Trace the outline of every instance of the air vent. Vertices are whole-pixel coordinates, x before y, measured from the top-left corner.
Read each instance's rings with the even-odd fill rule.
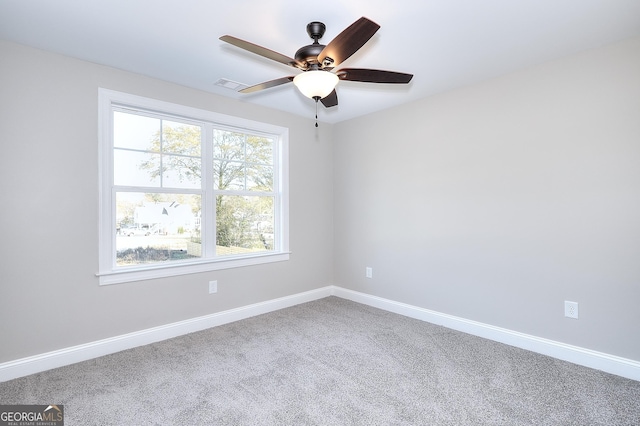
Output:
[[[214,83],[214,85],[232,90],[237,91],[241,90],[247,87],[248,87],[248,85],[230,80],[221,78],[222,79],[220,79]]]

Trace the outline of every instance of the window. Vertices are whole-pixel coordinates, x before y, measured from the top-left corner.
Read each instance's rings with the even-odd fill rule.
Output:
[[[109,284],[288,260],[288,129],[108,90],[99,90],[100,168],[100,284]]]

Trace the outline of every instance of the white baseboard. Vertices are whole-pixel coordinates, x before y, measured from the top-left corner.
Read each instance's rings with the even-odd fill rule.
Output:
[[[381,309],[510,345],[631,379],[640,381],[640,362],[582,348],[505,329],[366,294],[334,286],[330,286],[318,289],[187,320],[46,353],[0,364],[0,382],[91,359],[202,330],[334,295],[335,296]]]
[[[332,286],[314,290],[250,305],[217,313],[131,333],[50,352],[0,364],[0,382],[87,360],[190,333],[221,325],[330,296],[332,291]]]
[[[354,291],[338,287],[332,286],[332,295],[356,302],[424,321],[495,341],[535,352],[573,363],[638,381],[640,381],[640,362],[550,340],[458,317]]]

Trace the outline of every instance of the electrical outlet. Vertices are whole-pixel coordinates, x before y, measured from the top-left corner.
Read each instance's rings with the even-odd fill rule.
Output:
[[[565,317],[576,319],[578,319],[579,315],[579,311],[578,304],[577,302],[567,301],[564,302],[564,307]]]
[[[366,267],[365,272],[365,277],[368,278],[372,278],[372,273],[373,275],[372,268],[370,267]]]
[[[209,292],[210,294],[215,293],[217,293],[217,281],[215,280],[213,281],[209,281]]]

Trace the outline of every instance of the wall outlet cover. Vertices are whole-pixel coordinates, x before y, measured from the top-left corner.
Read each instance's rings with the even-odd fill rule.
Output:
[[[370,267],[366,267],[365,272],[365,277],[368,278],[372,278],[372,268]]]
[[[576,319],[578,319],[579,315],[579,311],[578,304],[577,302],[567,301],[565,301],[564,304],[565,317]]]

